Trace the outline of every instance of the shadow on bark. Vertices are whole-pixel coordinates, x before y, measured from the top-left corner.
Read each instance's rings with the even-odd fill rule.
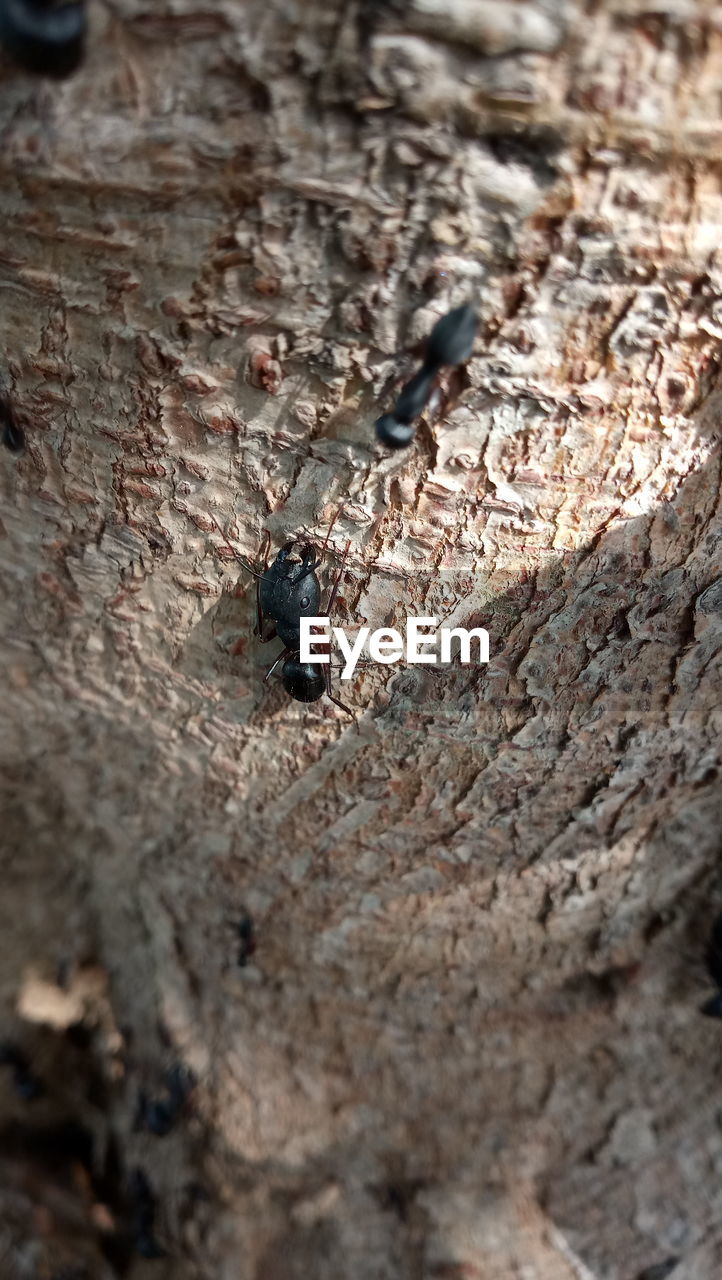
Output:
[[[303,1276],[484,1276],[485,1237],[451,1229],[455,1204],[477,1205],[480,1221],[528,1219],[513,1197],[528,1186],[594,1273],[625,1280],[664,1258],[718,1250],[719,1196],[696,1194],[719,1142],[717,1089],[719,1028],[698,1017],[704,930],[720,904],[719,663],[722,634],[718,451],[664,507],[604,532],[585,552],[556,562],[455,623],[488,626],[493,644],[489,668],[360,675],[353,701],[366,703],[361,730],[271,696],[248,730],[223,712],[240,680],[233,658],[219,651],[193,665],[215,635],[249,622],[249,604],[222,599],[195,630],[178,673],[163,668],[167,701],[146,694],[141,670],[113,711],[67,692],[60,721],[47,714],[44,751],[4,775],[11,802],[4,834],[3,983],[19,994],[31,971],[66,973],[90,958],[108,972],[113,1007],[134,1061],[99,1106],[75,1099],[72,1122],[101,1126],[126,1170],[139,1163],[131,1119],[136,1070],[174,1054],[197,1071],[198,1099],[177,1167],[146,1141],[145,1157],[163,1204],[177,1202],[194,1163],[252,1239],[239,1274],[266,1280]],[[277,775],[241,781],[257,737],[288,713],[298,720],[299,756],[279,755]],[[226,915],[249,903],[256,924],[257,952],[244,972],[236,971]],[[203,1259],[197,1232],[164,1211],[170,1248]],[[136,762],[126,778],[111,777],[111,762],[126,754]],[[307,715],[328,734],[301,744]],[[165,743],[187,743],[167,770]],[[39,668],[38,707],[54,676]],[[243,682],[257,678],[243,654],[237,659]],[[600,1202],[615,1238],[597,1232]],[[106,1067],[126,1050],[97,1050]],[[19,1105],[5,1097],[3,1126]]]

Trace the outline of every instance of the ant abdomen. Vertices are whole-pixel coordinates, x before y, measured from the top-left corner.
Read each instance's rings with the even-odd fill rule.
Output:
[[[326,680],[321,668],[318,663],[301,662],[299,657],[291,656],[284,661],[282,669],[282,678],[284,687],[289,696],[298,701],[305,703],[310,703],[319,700],[327,690]]]

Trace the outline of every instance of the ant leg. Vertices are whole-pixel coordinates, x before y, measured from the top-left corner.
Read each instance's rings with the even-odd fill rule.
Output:
[[[351,544],[350,540],[348,540],[344,551],[340,567],[330,594],[329,599],[324,616],[330,617],[331,611],[334,605],[340,583],[344,570],[346,561]]]
[[[279,664],[293,652],[291,649],[286,647],[272,664],[264,677],[263,683],[267,683],[273,673]]]
[[[260,586],[262,579],[257,577],[256,584],[256,625],[254,629],[254,634],[258,636],[263,636],[263,626],[264,618],[260,596]]]
[[[262,557],[262,567],[260,571],[242,558],[232,545],[228,543],[238,563],[250,573],[256,579],[256,624],[254,628],[254,634],[258,635],[264,643],[271,640],[277,635],[275,624],[268,633],[264,633],[264,616],[262,608],[260,595],[261,583],[268,571],[268,554],[270,546],[270,534],[267,529],[264,534],[261,553]],[[211,518],[221,536],[226,536],[215,518],[211,513]]]
[[[264,533],[264,538],[262,544],[262,548],[260,553],[263,565],[263,574],[267,573],[268,565],[268,555],[270,547],[270,542],[271,540],[270,533],[267,529]]]
[[[326,535],[319,557],[319,562],[323,559],[329,542],[331,533],[338,518],[344,509],[344,504],[341,503],[335,513],[328,527]]]
[[[320,563],[320,558],[312,544],[309,543],[299,544],[302,558],[300,562],[293,564],[289,570],[288,576],[290,581],[294,582],[298,582],[305,578],[310,574],[314,572]],[[296,545],[295,542],[290,545]]]
[[[238,553],[231,543],[227,542],[237,562],[251,574],[256,579],[263,577],[267,567],[267,561],[263,571],[261,572],[242,557]],[[210,517],[219,533],[223,538],[227,537],[214,515],[210,512]],[[270,540],[270,536],[266,530],[266,537]]]
[[[331,611],[337,595],[351,543],[349,539],[346,545],[339,570],[329,597],[325,615],[330,617]],[[358,720],[355,712],[331,693],[331,685],[330,664],[324,667],[327,698],[351,717],[358,727]]]
[[[357,715],[354,711],[340,700],[333,696],[331,690],[330,667],[325,667],[326,693],[329,700],[351,717],[355,722],[357,729],[359,728]]]
[[[330,616],[335,601],[351,543],[349,539],[344,551],[340,567],[330,594],[325,616]],[[355,722],[358,729],[358,720],[355,712],[340,700],[333,696],[331,689],[330,663],[325,669],[326,691],[329,700],[350,716]]]
[[[310,541],[302,545],[302,550],[304,557],[304,572],[315,571],[323,560],[329,543],[331,533],[336,522],[339,516],[345,508],[345,504],[341,503],[337,509],[328,527],[324,541],[319,552],[316,552],[314,544]],[[307,548],[310,548],[313,556],[313,561],[306,565],[305,562]],[[293,541],[300,541],[300,538]],[[311,537],[310,532],[307,536]]]
[[[328,527],[324,541],[318,553],[313,543],[309,541],[301,545],[302,563],[297,578],[303,577],[316,570],[323,561],[333,528],[339,516],[344,509],[345,504],[341,503],[335,513]],[[289,550],[298,543],[300,544],[300,539],[296,538],[287,543],[284,550]]]
[[[266,529],[262,544],[261,555],[263,570],[261,574],[256,577],[256,625],[254,633],[264,639],[264,617],[261,602],[261,583],[268,570],[268,554],[270,546],[270,533]],[[273,633],[266,638],[269,640],[277,634],[274,626]]]

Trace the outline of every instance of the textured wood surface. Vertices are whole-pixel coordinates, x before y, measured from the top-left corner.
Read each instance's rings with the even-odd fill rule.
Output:
[[[123,1221],[122,1185],[140,1165],[156,1190],[167,1261],[133,1263],[130,1275],[254,1280],[636,1279],[649,1266],[679,1257],[673,1280],[714,1280],[722,1271],[719,1026],[701,1017],[704,936],[721,901],[719,776],[722,547],[720,465],[722,7],[709,3],[445,3],[119,2],[93,9],[88,61],[73,81],[49,88],[5,67],[0,78],[0,273],[5,387],[28,434],[26,454],[2,454],[2,867],[0,975],[4,1035],[24,1045],[48,1092],[23,1105],[0,1068],[0,1273],[16,1280],[86,1260],[90,1277],[120,1275],[125,1261],[102,1261],[98,1236]],[[359,712],[358,730],[325,701],[308,708],[261,684],[269,654],[252,638],[254,583],[236,561],[305,528],[321,540],[340,504],[326,580],[351,539],[338,622],[380,626],[432,611],[490,630],[492,660],[486,669],[367,668],[337,692]],[[374,445],[372,423],[414,367],[416,347],[438,315],[468,298],[478,299],[481,332],[467,372],[448,378],[411,451],[389,457]],[[76,1181],[65,1209],[44,1157],[16,1151],[6,1128],[72,1119],[118,1156],[104,1187]],[[175,1132],[161,1139],[135,1130],[137,1090],[157,1088],[173,1062],[191,1067],[199,1083]],[[255,920],[256,953],[239,969],[233,923],[245,909]]]

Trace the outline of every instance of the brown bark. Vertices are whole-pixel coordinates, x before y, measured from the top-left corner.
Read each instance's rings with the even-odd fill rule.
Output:
[[[679,1257],[675,1280],[710,1280],[721,1273],[719,1025],[700,1017],[704,935],[720,902],[719,684],[722,617],[719,426],[722,301],[719,87],[722,70],[722,9],[710,3],[454,3],[154,4],[126,1],[95,11],[87,64],[70,83],[47,88],[7,67],[0,82],[3,325],[8,391],[28,435],[28,452],[2,461],[3,1036],[22,1046],[48,1092],[22,1103],[0,1069],[0,1274],[35,1278],[84,1260],[91,1276],[239,1277],[250,1280],[515,1277],[633,1280],[648,1266]],[[276,546],[303,527],[320,540],[342,501],[332,543],[352,542],[338,620],[379,626],[433,610],[489,627],[493,661],[481,670],[366,669],[340,694],[360,712],[359,732],[325,701],[307,708],[261,685],[268,652],[252,639],[253,585],[232,552],[254,560],[265,528]],[[382,456],[370,425],[414,366],[413,349],[439,313],[478,294],[482,331],[466,377],[455,377],[409,453]],[[140,1165],[157,1193],[166,1262],[130,1261],[114,1234],[127,1220],[127,1175]],[[194,1071],[198,1084],[173,1133],[157,1138],[135,1127],[139,1089],[156,1096],[174,1062]],[[93,1134],[93,1176],[67,1139],[61,1168],[52,1165],[37,1131],[70,1120]],[[233,923],[246,910],[255,921],[257,949],[241,969]]]

